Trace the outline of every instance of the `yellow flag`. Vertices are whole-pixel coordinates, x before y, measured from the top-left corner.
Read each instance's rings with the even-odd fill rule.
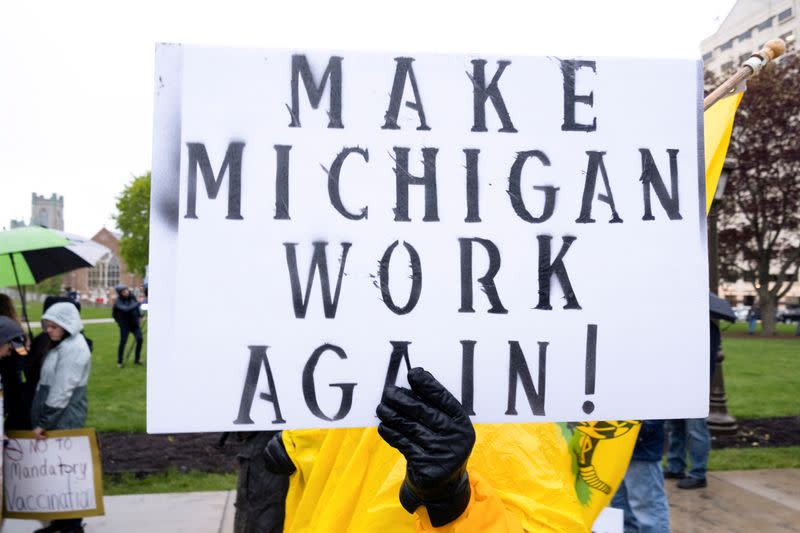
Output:
[[[704,140],[706,183],[706,208],[707,214],[710,209],[728,148],[735,114],[744,92],[739,92],[720,100],[704,112]]]

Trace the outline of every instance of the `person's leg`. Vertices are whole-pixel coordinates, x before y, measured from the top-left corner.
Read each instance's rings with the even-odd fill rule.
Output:
[[[622,510],[624,514],[624,533],[636,533],[639,531],[637,522],[628,503],[627,491],[624,477],[610,503],[611,507]]]
[[[126,325],[120,325],[120,339],[118,349],[118,365],[123,365],[124,351],[125,347],[129,333],[129,331]]]
[[[688,448],[689,458],[691,462],[691,468],[688,473],[689,477],[697,479],[705,480],[708,457],[710,452],[711,444],[711,438],[705,417],[697,419],[688,419],[686,423],[688,438]]]
[[[55,531],[66,533],[77,533],[83,531],[82,522],[82,518],[76,518],[72,519],[63,519],[55,520],[51,522],[51,526],[56,527]]]
[[[279,533],[283,531],[285,515],[285,501],[289,486],[289,476],[274,474],[268,471],[263,456],[263,451],[274,432],[259,432],[244,443],[238,456],[240,467],[237,484],[234,521],[234,533]]]
[[[664,485],[663,474],[660,462],[656,461],[644,461],[632,460],[628,468],[625,478],[627,493],[628,504],[638,524],[638,533],[670,533],[669,514],[669,507]]]
[[[136,344],[135,349],[135,357],[134,364],[140,364],[140,358],[143,340],[142,333],[140,327],[136,325],[136,328],[132,331],[135,339]]]
[[[686,454],[686,421],[682,419],[667,420],[665,426],[668,436],[667,467],[667,475],[672,477],[680,475],[684,473],[686,466],[685,456]]]

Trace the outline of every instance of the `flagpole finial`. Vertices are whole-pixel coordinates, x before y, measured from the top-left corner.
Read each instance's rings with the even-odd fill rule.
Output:
[[[786,43],[781,39],[773,39],[764,44],[763,48],[760,50],[759,54],[766,56],[765,59],[771,61],[784,54],[786,49]]]

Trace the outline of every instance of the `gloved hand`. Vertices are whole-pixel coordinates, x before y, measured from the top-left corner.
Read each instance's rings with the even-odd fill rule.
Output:
[[[475,434],[469,417],[459,402],[428,372],[421,368],[414,368],[408,372],[408,381],[412,390],[389,385],[384,391],[381,403],[377,406],[377,414],[381,421],[378,430],[381,437],[405,456],[407,463],[406,477],[400,491],[400,502],[409,513],[413,513],[420,505],[425,505],[433,527],[440,527],[458,518],[467,507],[470,497],[470,488],[466,465],[475,441]]]
[[[265,460],[267,470],[274,474],[285,475],[290,475],[295,472],[296,468],[288,454],[282,440],[282,432],[279,431],[271,437],[263,451],[263,456]]]

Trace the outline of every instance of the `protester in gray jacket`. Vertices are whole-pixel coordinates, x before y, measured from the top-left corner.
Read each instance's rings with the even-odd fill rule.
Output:
[[[48,430],[84,428],[88,410],[87,386],[91,367],[91,356],[89,347],[81,332],[82,328],[79,312],[73,304],[63,302],[52,305],[42,317],[42,326],[50,340],[50,348],[44,357],[39,381],[33,400],[31,419],[37,439],[46,439]],[[38,530],[34,533],[83,533],[82,519],[78,518],[53,520],[47,527]]]
[[[43,436],[45,430],[80,428],[84,426],[88,409],[87,387],[91,364],[90,352],[87,342],[81,333],[82,327],[79,313],[75,306],[69,303],[57,303],[49,308],[42,318],[43,328],[51,340],[51,348],[45,357],[42,365],[40,378],[34,398],[31,415],[34,431]]]

